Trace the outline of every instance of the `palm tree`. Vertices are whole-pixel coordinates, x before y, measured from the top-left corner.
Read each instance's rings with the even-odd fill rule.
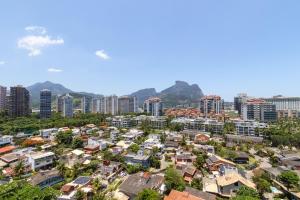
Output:
[[[93,188],[97,193],[99,191],[102,185],[100,179],[101,178],[96,178],[97,179],[94,179],[93,184]]]
[[[60,175],[65,176],[66,172],[65,174],[66,170],[66,168],[64,164],[65,163],[60,162],[57,166],[57,170],[59,171]]]
[[[23,161],[19,161],[15,167],[14,168],[14,173],[18,176],[22,175],[24,173],[25,169],[24,162]]]

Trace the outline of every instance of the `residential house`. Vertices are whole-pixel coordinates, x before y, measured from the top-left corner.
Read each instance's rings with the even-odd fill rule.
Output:
[[[238,191],[240,187],[245,186],[254,189],[256,189],[255,184],[249,180],[236,173],[232,173],[222,176],[221,176],[216,179],[217,187],[218,185],[218,190],[220,195],[226,197],[231,197]]]
[[[202,133],[200,133],[196,135],[194,141],[195,144],[205,144],[210,141],[210,136],[206,134]]]
[[[210,156],[207,160],[206,158],[206,165],[210,172],[217,171],[219,171],[221,166],[223,165],[232,166],[232,167],[236,166],[236,164],[230,161],[220,157],[216,155],[214,155]]]
[[[169,195],[166,196],[165,195],[164,200],[204,200],[204,199],[193,195],[186,191],[181,192],[176,190],[172,190],[169,194]]]
[[[138,193],[144,190],[144,189],[148,189],[159,190],[163,184],[164,180],[164,177],[159,175],[152,175],[148,172],[143,172],[139,173],[131,175],[120,185],[119,190],[121,192],[128,196],[130,199],[134,199]]]
[[[58,170],[49,170],[51,171],[47,171],[39,172],[31,177],[29,181],[29,183],[33,185],[33,186],[37,186],[41,188],[42,189],[52,186],[63,181],[64,179],[60,174]]]
[[[52,152],[43,152],[39,151],[41,152],[33,152],[29,154],[25,155],[28,157],[28,161],[30,165],[32,170],[35,171],[41,169],[45,169],[53,165],[55,154]]]
[[[236,154],[237,154],[235,158],[233,158],[233,161],[238,164],[248,164],[249,162],[249,154],[244,152],[236,152]]]
[[[137,165],[139,164],[146,168],[150,167],[150,157],[149,155],[145,155],[143,151],[141,150],[139,150],[137,154],[128,154],[124,156],[125,160],[126,163],[132,165]]]
[[[4,136],[0,136],[0,146],[2,146],[11,145],[13,142],[13,136],[9,135],[2,135]]]
[[[196,160],[197,156],[194,155],[190,152],[176,152],[175,159],[175,164],[184,164],[189,165],[187,164],[192,165]]]

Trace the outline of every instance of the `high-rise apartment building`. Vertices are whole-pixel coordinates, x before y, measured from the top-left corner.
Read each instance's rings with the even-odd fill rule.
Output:
[[[7,88],[2,86],[0,86],[0,112],[5,111],[6,107],[6,102]]]
[[[104,113],[106,114],[117,115],[118,113],[118,97],[115,95],[110,95],[112,96],[108,96],[104,98]]]
[[[118,104],[119,114],[134,113],[138,112],[137,111],[137,98],[134,96],[121,96],[123,97],[119,97],[118,102]]]
[[[145,112],[152,115],[153,116],[162,116],[163,114],[163,104],[161,99],[156,97],[152,98],[150,98],[145,101],[144,104],[144,112]]]
[[[52,95],[50,90],[47,90],[45,89],[40,91],[40,118],[42,119],[46,119],[51,117],[51,109],[52,111],[51,103],[51,99]]]
[[[10,117],[17,117],[26,116],[30,114],[31,113],[30,104],[30,96],[29,91],[25,88],[21,86],[17,86],[13,87],[10,87],[10,94],[7,98],[8,102],[7,103],[7,107],[8,113]]]
[[[56,110],[58,113],[62,113],[63,111],[63,96],[58,95],[56,99]]]
[[[92,113],[105,113],[105,102],[104,104],[105,98],[103,97],[96,97],[92,99]]]
[[[241,93],[239,94],[237,95],[239,96],[234,97],[234,110],[238,111],[238,114],[241,115],[242,109],[242,105],[247,102],[248,99],[249,101],[249,98],[246,93]]]
[[[90,113],[91,111],[92,101],[91,97],[83,96],[81,99],[81,107],[82,113]]]
[[[224,108],[223,104],[224,105],[223,101],[220,96],[212,95],[208,95],[210,96],[205,96],[200,99],[200,111],[205,117],[209,117],[209,116],[223,113]]]
[[[262,122],[273,122],[277,120],[277,118],[276,105],[269,103],[261,99],[250,99],[252,100],[248,100],[242,107],[242,116],[243,120],[254,120]]]
[[[272,98],[264,98],[265,101],[272,104],[276,105],[276,109],[279,110],[293,110],[300,111],[300,97],[284,97],[280,95],[281,96],[276,96]]]
[[[63,111],[62,113],[63,117],[73,117],[73,97],[68,94],[67,94],[61,98],[63,98]]]

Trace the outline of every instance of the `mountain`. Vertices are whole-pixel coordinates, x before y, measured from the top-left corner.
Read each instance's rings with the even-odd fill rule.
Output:
[[[143,105],[144,101],[149,98],[152,97],[156,96],[159,94],[157,93],[155,88],[146,88],[148,89],[143,89],[138,91],[131,94],[130,96],[136,96],[139,104],[140,106]]]
[[[176,81],[174,85],[158,93],[156,91],[154,88],[140,90],[136,92],[131,94],[132,96],[136,96],[140,105],[141,106],[146,99],[156,96],[159,97],[163,100],[165,106],[168,107],[173,107],[179,105],[188,105],[192,106],[198,103],[200,98],[204,95],[202,91],[198,85],[196,84],[189,85],[187,82],[181,81]]]
[[[27,88],[31,95],[32,106],[36,108],[39,106],[40,92],[41,90],[46,89],[50,90],[52,93],[53,99],[55,99],[55,96],[64,94],[69,93],[75,98],[80,98],[83,96],[92,96],[90,97],[99,96],[97,95],[92,93],[80,92],[75,92],[70,89],[67,88],[60,84],[49,82],[51,81],[47,81],[42,83],[37,83],[33,85],[27,87]]]
[[[203,92],[202,91],[197,84],[190,85],[186,82],[182,81],[176,81],[174,85],[160,92],[159,96],[167,107],[172,107],[178,105],[189,105],[198,102],[200,98],[204,96]]]

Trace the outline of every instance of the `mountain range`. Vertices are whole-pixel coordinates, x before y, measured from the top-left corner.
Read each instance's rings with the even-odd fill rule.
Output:
[[[140,107],[145,100],[151,97],[160,97],[164,103],[165,107],[172,107],[180,105],[187,105],[192,106],[198,103],[200,98],[204,95],[200,87],[196,84],[189,85],[187,82],[181,81],[176,81],[174,85],[168,88],[161,91],[162,92],[157,92],[155,88],[150,88],[139,90],[129,95],[136,96],[138,100]],[[80,98],[83,96],[89,96],[93,97],[98,96],[103,96],[103,95],[91,93],[81,92],[76,92],[63,86],[63,85],[48,81],[41,83],[37,83],[27,87],[31,95],[32,103],[33,107],[38,107],[39,103],[39,99],[40,91],[44,89],[47,89],[51,91],[54,99],[57,95],[61,95],[69,93],[76,98]]]

